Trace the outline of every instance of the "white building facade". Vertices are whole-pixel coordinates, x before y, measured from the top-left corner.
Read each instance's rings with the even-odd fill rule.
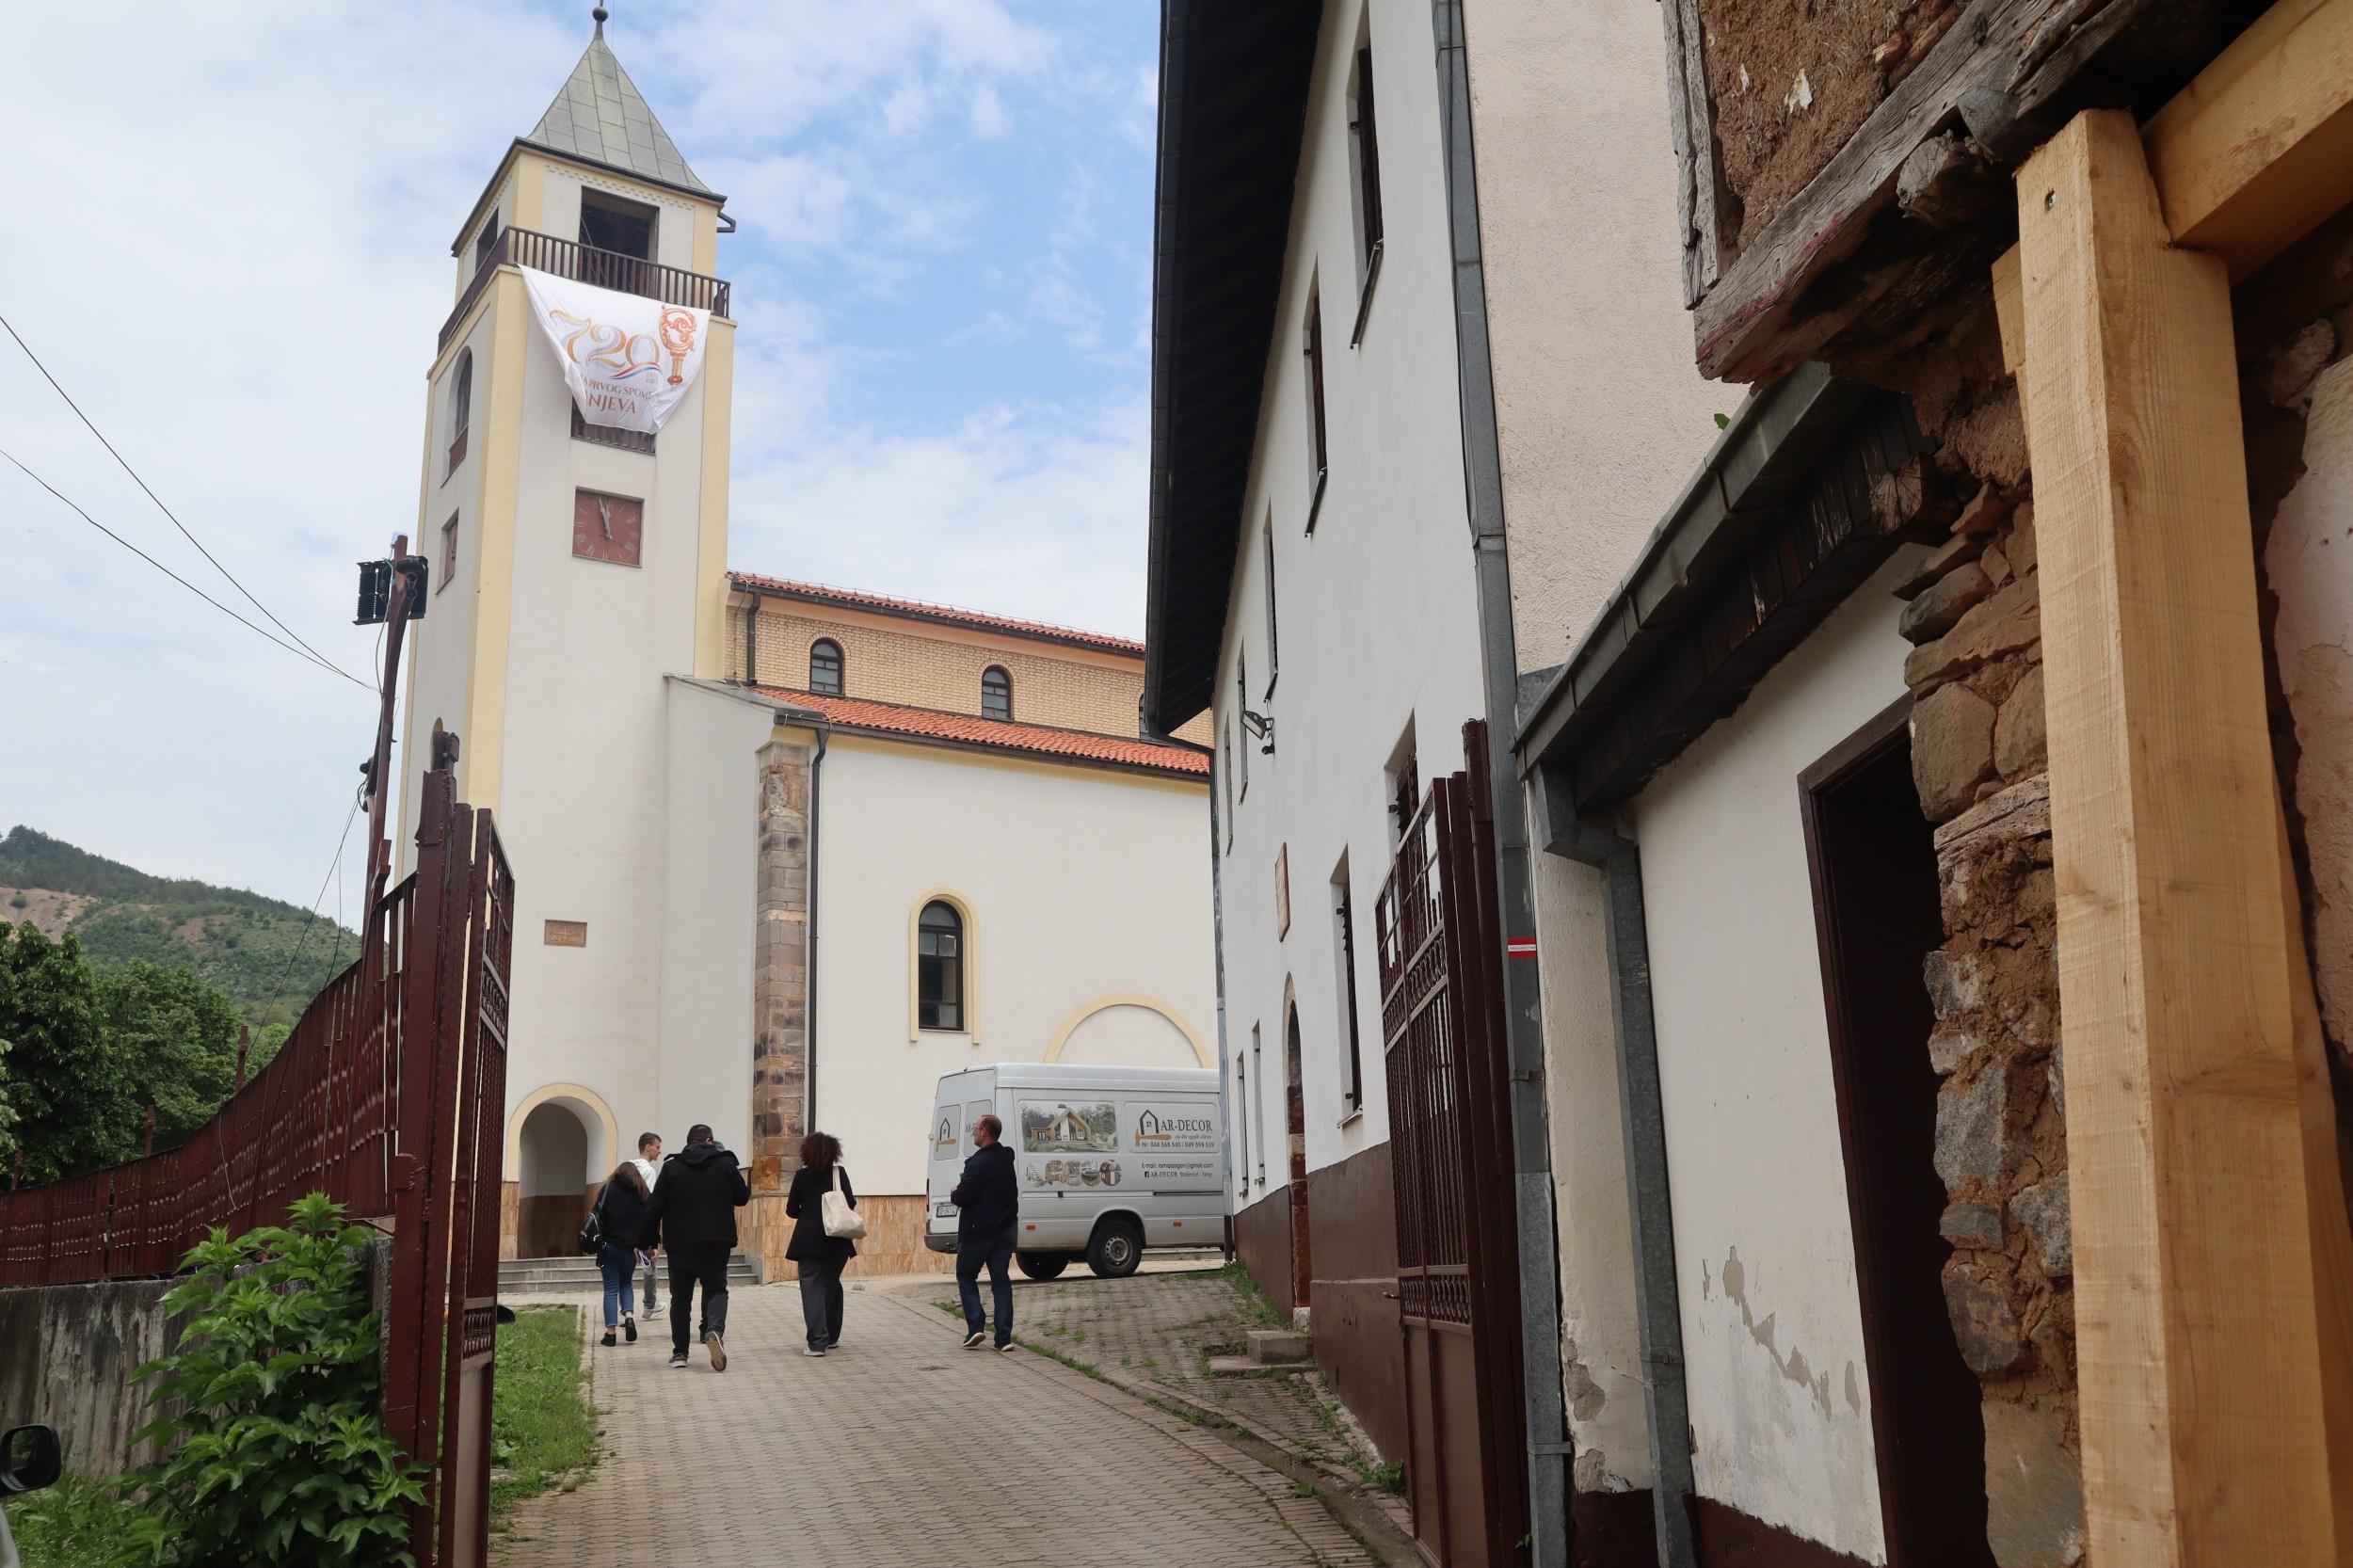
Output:
[[[708,1122],[755,1172],[747,1250],[773,1271],[782,1265],[781,1192],[812,1127],[835,1133],[871,1214],[865,1269],[933,1266],[920,1245],[925,1122],[936,1077],[981,1062],[1059,1060],[1208,1064],[1214,1030],[1205,755],[1138,736],[1142,645],[1051,627],[728,573],[726,518],[734,324],[716,256],[725,200],[697,180],[599,33],[546,117],[511,146],[455,242],[456,299],[432,366],[418,540],[433,574],[425,618],[412,629],[403,735],[456,731],[460,797],[493,811],[519,883],[506,1144],[508,1255],[561,1254],[604,1176],[651,1130],[675,1151],[691,1123]],[[658,433],[610,430],[581,419],[556,351],[532,317],[522,267],[712,313],[700,373]]]

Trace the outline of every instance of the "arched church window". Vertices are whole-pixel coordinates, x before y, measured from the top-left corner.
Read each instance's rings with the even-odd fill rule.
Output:
[[[840,696],[843,694],[843,655],[839,645],[830,639],[820,639],[810,646],[808,690],[815,694]]]
[[[450,418],[450,436],[447,453],[447,470],[453,472],[466,456],[470,425],[472,361],[471,348],[461,351],[452,375],[449,403]]]
[[[992,665],[985,670],[982,679],[982,706],[984,717],[1009,721],[1013,718],[1012,698],[1012,685],[1009,674],[1001,667]]]
[[[965,1027],[963,945],[963,921],[957,910],[947,902],[935,900],[921,910],[918,927],[918,1022],[921,1029],[959,1031]]]

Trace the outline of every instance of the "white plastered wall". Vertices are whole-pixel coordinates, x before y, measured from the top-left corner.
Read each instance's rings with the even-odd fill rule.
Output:
[[[615,1104],[629,1144],[643,1130],[658,1130],[674,1150],[694,1122],[709,1122],[722,1141],[741,1152],[749,1149],[758,877],[759,751],[772,737],[774,705],[673,677],[665,681],[666,792],[662,857],[661,1058],[654,1100],[632,1121],[636,1108]]]
[[[815,913],[815,1109],[817,1125],[837,1136],[861,1192],[912,1194],[925,1190],[927,1116],[941,1075],[995,1062],[1042,1062],[1076,1011],[1107,995],[1148,996],[1186,1021],[1194,1036],[1213,1038],[1215,1004],[1205,789],[1199,782],[1028,761],[835,733],[820,768]],[[924,1031],[909,1041],[911,917],[927,894],[943,890],[971,912],[967,934],[968,987],[977,984],[977,1032]],[[1172,1027],[1149,1013],[1145,1025],[1098,1015],[1113,1048]],[[1120,1060],[1068,1053],[1066,1060]]]
[[[1775,668],[1738,711],[1698,740],[1637,798],[1632,812],[1641,850],[1697,1490],[1749,1514],[1875,1563],[1885,1558],[1855,1265],[1797,775],[1903,695],[1903,642],[1889,584],[1919,553],[1907,548]]]
[[[1461,725],[1484,712],[1473,562],[1463,488],[1449,258],[1429,7],[1408,0],[1370,0],[1369,24],[1374,60],[1385,243],[1361,344],[1350,347],[1361,278],[1346,99],[1365,6],[1329,5],[1320,37],[1289,240],[1215,694],[1216,737],[1245,744],[1235,711],[1237,661],[1247,664],[1250,710],[1276,718],[1276,753],[1249,748],[1246,794],[1236,780],[1230,850],[1221,841],[1228,1058],[1239,1065],[1258,1025],[1264,1068],[1249,1079],[1251,1161],[1236,1160],[1238,1209],[1265,1197],[1260,1160],[1286,1127],[1282,1014],[1288,984],[1299,1008],[1308,1167],[1321,1169],[1386,1140],[1374,909],[1394,845],[1386,773],[1401,737],[1417,733],[1421,778],[1461,768]],[[1312,477],[1303,328],[1311,284],[1320,280],[1330,472],[1312,534],[1306,531]],[[1342,1096],[1348,1027],[1331,888],[1345,856],[1352,890],[1363,1113],[1351,1115]],[[1271,694],[1262,528],[1272,512],[1281,666]],[[1275,863],[1286,849],[1291,923],[1278,937]],[[1245,1086],[1228,1070],[1238,1117]],[[1279,1186],[1284,1162],[1269,1158],[1263,1166]]]

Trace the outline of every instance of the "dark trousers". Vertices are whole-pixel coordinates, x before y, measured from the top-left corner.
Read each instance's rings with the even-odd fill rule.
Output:
[[[704,1333],[725,1334],[728,1301],[727,1271],[732,1248],[723,1241],[671,1245],[667,1249],[671,1299],[670,1313],[674,1349],[681,1353]],[[694,1289],[699,1283],[703,1293],[700,1331],[690,1336],[689,1329]]]
[[[995,1323],[995,1342],[1001,1347],[1012,1338],[1013,1295],[1009,1268],[1016,1242],[1016,1227],[1009,1226],[996,1236],[960,1237],[955,1259],[958,1288],[968,1333],[979,1333],[987,1327],[977,1281],[984,1266],[990,1274]]]
[[[847,1257],[807,1258],[798,1261],[798,1280],[808,1349],[824,1350],[838,1342],[842,1332],[844,1298],[841,1277]]]

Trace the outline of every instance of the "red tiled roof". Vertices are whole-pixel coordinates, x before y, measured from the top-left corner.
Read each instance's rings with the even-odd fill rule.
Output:
[[[1209,769],[1207,755],[1193,750],[1097,733],[1056,728],[872,701],[818,695],[787,688],[758,686],[749,689],[816,714],[839,728],[939,741],[964,745],[1188,776],[1206,776]]]
[[[730,581],[742,588],[819,603],[977,628],[1140,657],[1146,651],[1142,642],[1046,623],[1019,620],[952,606],[887,597],[853,590],[731,571]]]

